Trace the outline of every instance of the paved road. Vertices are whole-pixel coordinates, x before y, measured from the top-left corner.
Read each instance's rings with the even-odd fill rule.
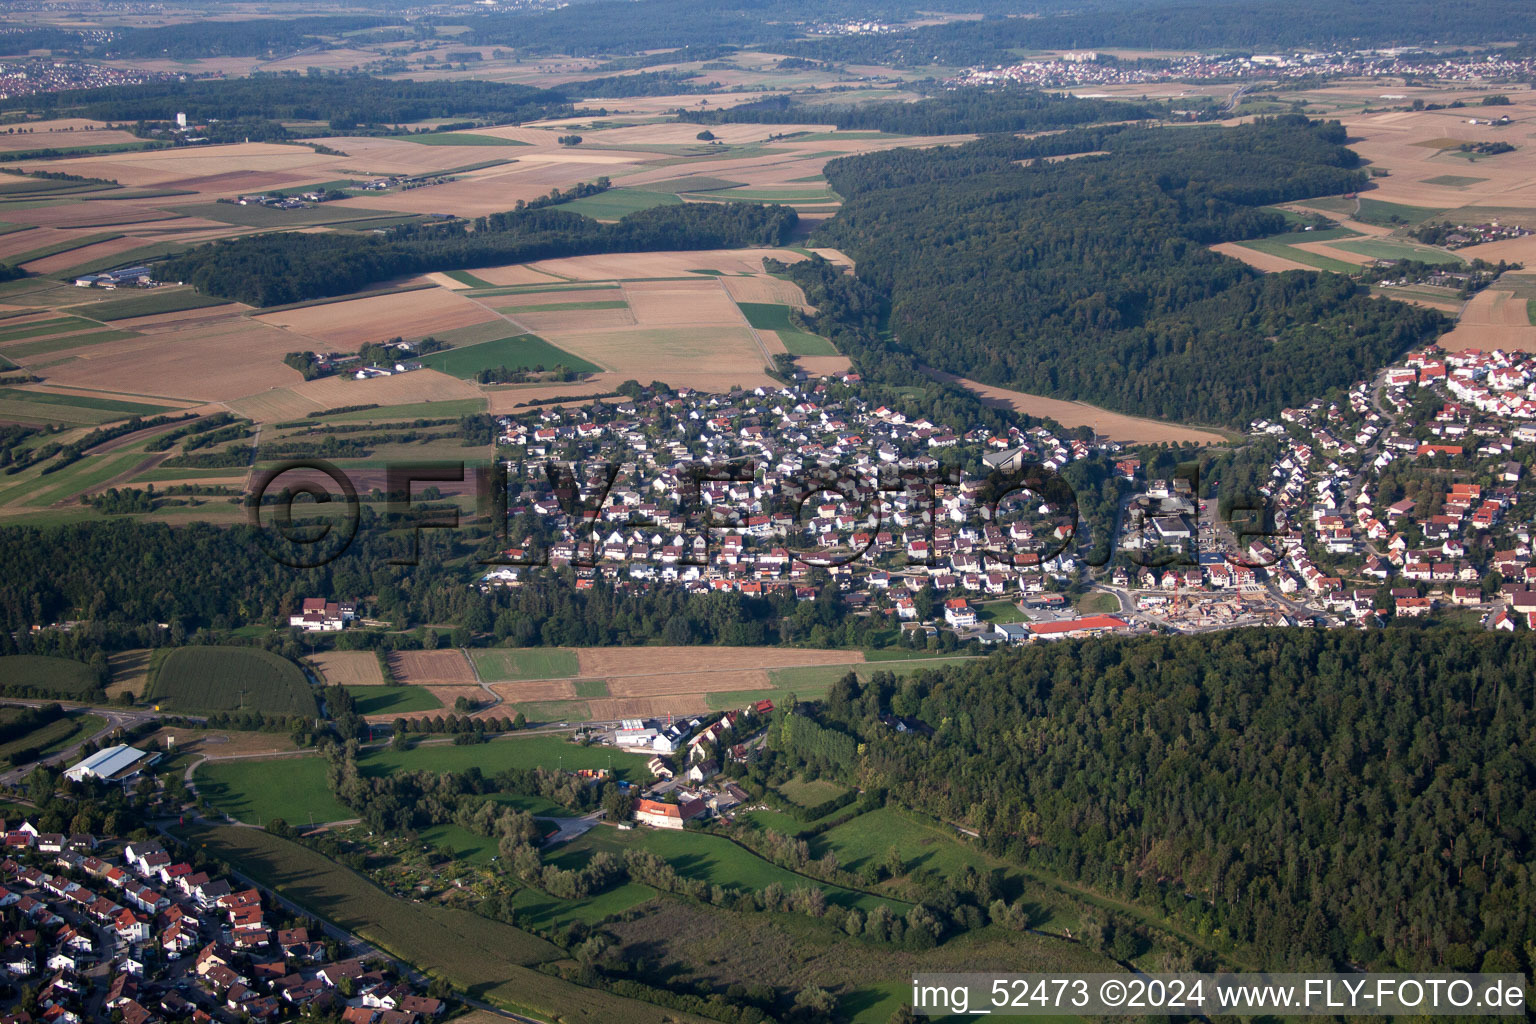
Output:
[[[151,712],[79,705],[66,705],[65,713],[72,717],[85,714],[94,714],[107,720],[105,726],[94,733],[58,753],[42,758],[37,762],[8,770],[0,774],[0,784],[16,785],[38,765],[67,764],[77,759],[80,751],[87,742],[99,742],[121,729],[126,729],[160,717]],[[35,708],[61,702],[53,701],[4,699],[0,704]]]
[[[606,817],[606,811],[599,810],[580,817],[537,817],[536,820],[553,824],[557,827],[557,832],[546,839],[545,846],[552,846],[574,840],[597,826]]]

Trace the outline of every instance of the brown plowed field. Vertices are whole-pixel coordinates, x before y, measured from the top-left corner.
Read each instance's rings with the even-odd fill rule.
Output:
[[[332,651],[315,655],[313,660],[319,668],[322,676],[329,685],[382,685],[384,680],[376,655],[371,651]]]
[[[389,654],[389,663],[393,674],[400,683],[418,685],[432,684],[439,685],[475,685],[475,677],[468,661],[459,650],[438,650],[434,651],[400,651]]]

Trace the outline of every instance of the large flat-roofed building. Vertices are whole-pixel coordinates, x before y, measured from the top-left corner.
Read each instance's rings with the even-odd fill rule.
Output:
[[[98,751],[66,770],[64,775],[72,781],[120,781],[134,776],[147,765],[158,759],[159,755],[126,745],[119,745]]]

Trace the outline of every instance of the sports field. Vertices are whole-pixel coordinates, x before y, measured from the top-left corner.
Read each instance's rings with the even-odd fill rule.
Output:
[[[575,651],[559,648],[482,649],[471,652],[471,656],[482,679],[488,682],[572,677],[578,673],[578,660]]]
[[[317,709],[312,689],[298,666],[272,653],[256,648],[209,646],[196,646],[171,649],[153,671],[148,696],[167,711],[244,711],[278,715],[314,715]]]

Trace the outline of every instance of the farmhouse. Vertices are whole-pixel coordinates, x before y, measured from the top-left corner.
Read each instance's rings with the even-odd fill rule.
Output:
[[[159,754],[139,750],[128,745],[118,745],[98,751],[66,770],[64,775],[72,781],[121,781],[134,777],[145,767],[159,759]]]
[[[339,631],[356,618],[355,606],[351,603],[328,602],[323,598],[307,598],[303,600],[300,613],[289,617],[289,625],[311,632],[320,631]]]
[[[634,815],[636,821],[645,824],[660,828],[682,829],[686,821],[703,816],[707,810],[704,801],[695,798],[681,800],[677,805],[645,799],[636,800]]]

